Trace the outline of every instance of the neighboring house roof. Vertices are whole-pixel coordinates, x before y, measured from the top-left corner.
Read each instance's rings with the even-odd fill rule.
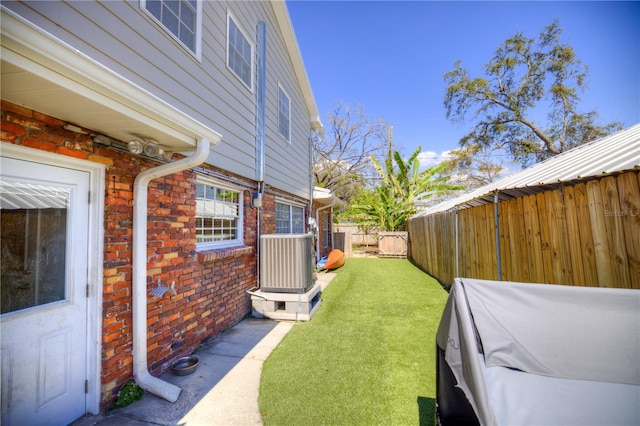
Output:
[[[329,189],[318,187],[314,187],[313,192],[313,201],[318,203],[323,206],[327,206],[331,205],[335,209],[342,209],[345,207],[345,203],[340,199],[333,194]]]
[[[497,181],[481,187],[471,192],[439,204],[422,212],[418,216],[447,211],[456,208],[465,208],[493,202],[496,191],[500,200],[533,194],[558,187],[560,185],[594,178],[634,169],[640,169],[640,123],[630,127],[603,138],[584,144],[564,152],[528,168]]]
[[[298,82],[304,96],[306,104],[310,114],[310,121],[313,128],[318,128],[322,127],[321,120],[317,108],[314,96],[312,91],[299,47],[286,5],[284,0],[272,0],[271,3],[275,13],[286,46],[291,56],[291,59]]]

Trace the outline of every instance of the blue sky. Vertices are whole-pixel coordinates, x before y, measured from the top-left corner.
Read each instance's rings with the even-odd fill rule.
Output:
[[[582,95],[581,111],[597,110],[602,122],[621,121],[627,126],[640,122],[640,2],[603,2],[581,1],[562,2],[406,1],[337,1],[287,0],[290,15],[321,117],[325,121],[335,101],[363,105],[371,120],[379,117],[394,125],[394,144],[407,156],[420,144],[426,158],[436,159],[444,152],[458,147],[458,141],[471,127],[471,123],[455,124],[446,119],[443,101],[446,87],[443,76],[459,58],[472,77],[480,76],[481,68],[491,57],[499,45],[518,31],[535,39],[545,26],[557,18],[563,30],[562,39],[574,48],[579,59],[590,68],[588,88]]]

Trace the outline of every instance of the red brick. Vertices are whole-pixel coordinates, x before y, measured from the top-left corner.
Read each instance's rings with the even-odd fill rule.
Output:
[[[86,158],[86,154],[85,152],[73,149],[71,149],[67,148],[63,146],[58,148],[58,153],[60,154],[69,156],[81,159],[85,159]]]
[[[14,104],[4,100],[2,100],[0,104],[2,109],[2,110],[15,112],[26,117],[32,117],[34,112],[30,109]]]
[[[24,127],[11,122],[3,121],[0,127],[3,134],[13,134],[21,137],[26,135],[27,133],[26,129]]]
[[[65,138],[59,135],[54,134],[46,132],[38,131],[33,131],[30,136],[33,138],[52,143],[59,145],[64,144]]]
[[[25,138],[23,141],[22,145],[29,147],[38,149],[50,152],[56,152],[57,148],[58,147],[54,144],[49,143],[34,139],[29,138]]]
[[[31,129],[35,129],[39,130],[44,129],[44,123],[27,116],[16,114],[9,111],[6,115],[6,120],[9,122]]]

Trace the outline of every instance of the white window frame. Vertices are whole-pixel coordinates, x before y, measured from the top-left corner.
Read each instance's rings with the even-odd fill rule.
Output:
[[[291,98],[281,84],[278,84],[278,97],[277,101],[278,109],[278,123],[277,121],[278,132],[287,142],[291,143]],[[287,121],[287,133],[286,135],[282,133],[280,123],[284,112],[281,108],[281,94],[286,98],[287,110],[287,116],[285,117]]]
[[[197,179],[196,185],[204,185],[211,186],[231,192],[234,192],[238,194],[238,213],[236,219],[236,238],[229,240],[198,242],[198,222],[198,208],[196,205],[196,246],[198,251],[232,247],[244,245],[243,234],[244,236],[244,213],[243,209],[244,199],[244,193],[242,189],[223,183],[219,181],[198,176]],[[196,204],[198,199],[198,192],[196,186]]]
[[[152,12],[147,9],[147,0],[140,0],[140,6],[143,11],[168,34],[185,49],[199,61],[201,60],[202,32],[202,0],[194,0],[196,3],[196,17],[194,37],[194,44],[193,49],[187,45],[157,17]],[[162,4],[166,0],[160,0]]]
[[[281,199],[276,199],[276,205],[274,214],[276,215],[276,226],[275,233],[282,234],[297,234],[305,232],[305,222],[306,210],[304,204],[295,203],[287,200]],[[289,224],[288,232],[279,232],[277,224],[278,220],[277,215],[277,206],[278,204],[290,207],[289,208]],[[293,208],[302,209],[302,230],[299,232],[293,232]]]
[[[255,55],[255,44],[244,29],[239,23],[238,19],[229,11],[227,11],[226,30],[226,66],[237,79],[248,89],[253,93],[254,79]],[[230,46],[231,42],[230,33],[231,26],[230,24],[231,20],[249,45],[251,50],[250,55],[250,62],[249,77],[250,81],[247,83],[230,65],[231,51]]]
[[[329,224],[330,218],[330,214],[327,212],[323,212],[323,248],[328,248],[329,246],[329,236],[330,222]]]

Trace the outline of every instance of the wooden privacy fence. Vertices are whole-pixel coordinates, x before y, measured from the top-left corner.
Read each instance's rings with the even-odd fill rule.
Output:
[[[342,224],[342,223],[335,226],[335,232],[342,232],[346,233],[350,235],[352,244],[357,245],[376,245],[378,242],[378,229],[373,229],[366,233],[360,229],[357,225],[347,224]]]
[[[488,204],[414,217],[409,222],[410,258],[421,268],[445,284],[452,284],[455,276],[497,280],[640,289],[640,171],[634,170],[615,175],[559,187],[534,194],[500,201],[496,204]]]

